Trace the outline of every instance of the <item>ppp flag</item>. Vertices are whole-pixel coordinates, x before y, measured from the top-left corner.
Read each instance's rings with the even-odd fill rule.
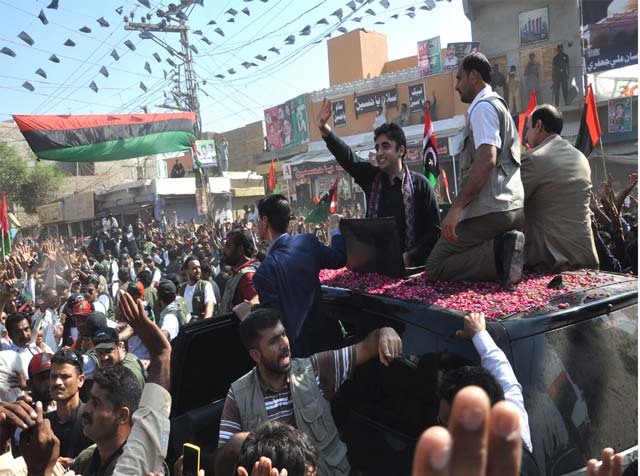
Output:
[[[11,237],[10,233],[8,216],[7,211],[6,192],[2,192],[2,197],[0,207],[0,225],[1,241],[1,259],[4,260],[5,256],[9,255],[11,251]]]
[[[589,84],[585,100],[585,105],[583,109],[581,121],[579,127],[578,135],[576,139],[575,147],[588,158],[600,139],[602,134],[598,116],[595,97],[592,88],[591,84]]]
[[[272,159],[269,173],[268,182],[268,192],[269,194],[274,193],[274,192],[276,188],[276,181],[275,164],[274,159]]]
[[[335,180],[329,192],[325,193],[318,203],[306,218],[304,223],[319,223],[327,221],[330,213],[335,213],[337,210],[337,200],[339,175],[337,175]]]
[[[422,156],[423,162],[423,173],[427,178],[434,188],[436,185],[439,174],[439,167],[437,153],[437,144],[435,132],[430,116],[428,103],[425,107],[425,117],[424,132]]]

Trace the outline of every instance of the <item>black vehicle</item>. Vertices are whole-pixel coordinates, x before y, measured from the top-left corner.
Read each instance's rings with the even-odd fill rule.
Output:
[[[609,284],[556,297],[547,307],[486,323],[488,331],[507,356],[523,389],[528,414],[535,459],[539,474],[549,476],[581,473],[587,459],[599,455],[602,448],[610,446],[625,454],[626,462],[637,459],[638,343],[637,278],[608,274]],[[394,327],[403,340],[403,355],[387,368],[374,360],[357,369],[352,379],[344,383],[332,404],[334,418],[348,447],[351,466],[365,475],[409,474],[416,440],[424,429],[435,424],[439,401],[436,394],[439,378],[444,371],[462,365],[481,365],[473,344],[454,336],[463,326],[463,313],[430,305],[408,302],[386,297],[355,293],[349,290],[323,287],[323,306],[327,318],[335,322],[336,338],[325,347],[338,348],[358,342],[371,330],[384,325]],[[254,366],[239,339],[236,320],[231,317],[191,324],[183,329],[174,344],[174,360],[172,364],[172,450],[177,454],[183,442],[192,442],[211,452],[216,448],[220,416],[229,384]]]

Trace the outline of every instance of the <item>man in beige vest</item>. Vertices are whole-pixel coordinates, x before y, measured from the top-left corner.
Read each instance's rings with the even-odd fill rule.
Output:
[[[243,443],[249,432],[255,429],[264,421],[278,421],[295,427],[309,436],[321,453],[318,474],[322,476],[347,476],[350,471],[346,445],[341,441],[331,413],[330,402],[345,379],[350,376],[355,368],[377,356],[385,366],[401,354],[402,342],[395,330],[387,327],[375,330],[362,342],[342,349],[317,353],[308,358],[291,358],[289,341],[278,310],[262,308],[250,313],[240,324],[240,336],[251,357],[257,363],[254,369],[233,383],[227,396],[221,418],[215,474],[231,474]]]
[[[504,99],[494,92],[488,84],[491,78],[491,65],[482,53],[473,53],[466,56],[458,70],[456,88],[463,102],[471,105],[466,114],[466,135],[463,149],[460,155],[460,175],[462,182],[460,193],[453,203],[442,223],[442,234],[426,261],[427,278],[434,281],[457,281],[461,280],[490,281],[501,280],[506,286],[518,282],[522,276],[524,236],[519,230],[524,226],[524,193],[520,176],[520,142],[517,130]]]
[[[525,254],[525,264],[539,271],[548,272],[557,272],[574,268],[598,268],[599,263],[593,237],[589,212],[589,198],[592,187],[590,166],[586,157],[576,148],[560,136],[563,126],[563,116],[553,105],[545,104],[536,108],[528,118],[527,141],[532,148],[522,158],[521,174],[525,192],[526,239]]]

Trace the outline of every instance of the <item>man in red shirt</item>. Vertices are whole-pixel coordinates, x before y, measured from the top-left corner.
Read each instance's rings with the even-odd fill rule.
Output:
[[[234,312],[241,320],[249,312],[252,305],[259,303],[257,292],[253,284],[253,276],[259,263],[255,259],[256,250],[250,233],[246,230],[233,230],[227,236],[222,250],[225,263],[232,267],[233,275],[226,285],[220,308],[220,313]]]

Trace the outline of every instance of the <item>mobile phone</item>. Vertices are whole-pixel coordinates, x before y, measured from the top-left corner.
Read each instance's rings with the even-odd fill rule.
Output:
[[[183,470],[182,474],[185,476],[198,476],[200,468],[200,447],[189,443],[183,443]]]

